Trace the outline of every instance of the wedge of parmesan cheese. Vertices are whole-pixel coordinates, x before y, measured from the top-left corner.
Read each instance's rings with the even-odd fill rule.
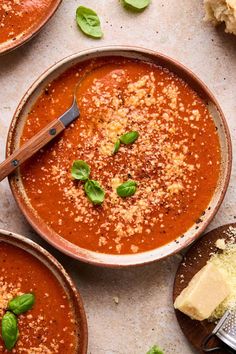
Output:
[[[211,263],[207,263],[192,279],[187,286],[175,300],[174,307],[189,316],[190,318],[201,321],[209,318],[213,312],[225,299],[229,294],[230,290],[227,282],[221,272]]]
[[[232,33],[236,35],[236,0],[204,0],[205,9],[206,13],[205,20],[211,22],[215,25],[217,25],[221,23],[225,23],[226,28],[225,31],[229,33]]]

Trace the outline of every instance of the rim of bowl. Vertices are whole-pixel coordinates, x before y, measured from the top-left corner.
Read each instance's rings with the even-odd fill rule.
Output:
[[[44,264],[59,282],[63,283],[63,287],[68,294],[68,298],[73,307],[76,320],[77,326],[80,326],[80,330],[79,335],[82,339],[81,340],[82,344],[79,348],[78,354],[87,354],[88,338],[88,333],[87,320],[83,303],[82,298],[79,292],[72,279],[58,260],[45,249],[30,239],[26,237],[19,234],[2,229],[0,229],[0,242],[4,242],[12,245],[23,250],[39,260],[40,263]]]
[[[38,25],[33,27],[32,29],[24,31],[25,35],[19,36],[15,41],[11,40],[6,41],[0,44],[0,56],[7,54],[16,49],[20,47],[29,41],[38,34],[53,16],[58,9],[62,1],[63,0],[54,0],[54,1],[50,6],[48,11],[43,18],[38,24]]]
[[[12,119],[7,137],[6,152],[7,158],[14,150],[15,136],[22,111],[39,86],[52,74],[61,71],[54,76],[57,77],[68,68],[73,66],[77,62],[86,60],[92,57],[107,56],[111,55],[138,58],[151,61],[159,65],[167,68],[188,83],[197,94],[204,97],[204,101],[209,104],[209,108],[213,108],[212,117],[218,116],[214,121],[218,126],[218,133],[220,141],[226,145],[221,148],[221,158],[224,165],[221,169],[221,176],[218,181],[217,187],[205,213],[191,228],[186,231],[184,235],[180,235],[177,239],[162,246],[149,251],[132,254],[117,255],[101,253],[88,250],[75,245],[61,237],[54,231],[46,226],[42,219],[37,218],[19,193],[19,186],[16,185],[19,178],[19,173],[9,176],[9,183],[14,197],[20,209],[35,231],[51,245],[65,254],[78,260],[98,266],[117,268],[131,266],[135,266],[147,264],[167,257],[175,254],[189,245],[194,241],[202,234],[216,214],[224,198],[229,183],[232,165],[232,148],[230,134],[226,119],[222,111],[220,106],[212,93],[204,83],[190,70],[182,64],[175,60],[161,53],[140,47],[128,46],[107,46],[82,51],[66,57],[50,67],[33,83],[21,100]],[[60,71],[67,63],[68,67]],[[213,199],[217,193],[217,199]]]

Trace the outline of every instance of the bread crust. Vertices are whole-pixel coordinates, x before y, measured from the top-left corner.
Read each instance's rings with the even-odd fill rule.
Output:
[[[216,26],[222,23],[226,24],[225,25],[225,32],[235,34],[236,36],[236,0],[204,0],[204,5],[206,14],[204,19],[209,22]]]

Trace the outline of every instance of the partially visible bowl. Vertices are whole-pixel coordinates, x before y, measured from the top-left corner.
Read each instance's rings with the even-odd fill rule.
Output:
[[[48,268],[48,271],[51,272],[58,282],[63,288],[68,297],[70,304],[74,314],[74,320],[78,329],[78,347],[76,353],[81,354],[87,354],[88,335],[87,322],[84,308],[82,300],[80,295],[73,282],[61,264],[48,252],[40,246],[32,241],[23,236],[0,229],[0,243],[3,242],[14,246],[15,247],[23,250],[30,254],[37,259],[41,263]]]
[[[34,229],[45,239],[56,248],[68,255],[82,261],[102,266],[118,267],[143,264],[158,260],[175,253],[186,247],[192,242],[198,238],[201,233],[205,230],[221,205],[228,186],[230,176],[232,159],[231,143],[229,131],[224,115],[219,105],[213,95],[200,79],[199,79],[189,70],[178,62],[163,55],[152,51],[134,47],[116,46],[108,47],[84,51],[71,56],[64,59],[47,70],[32,86],[26,93],[17,109],[11,124],[7,142],[7,157],[19,146],[20,136],[28,114],[32,106],[48,83],[57,77],[67,69],[88,59],[107,56],[120,56],[144,60],[165,67],[176,74],[190,85],[206,103],[213,118],[218,131],[221,149],[221,164],[219,180],[213,196],[208,208],[198,221],[183,235],[179,235],[177,239],[165,245],[147,252],[126,255],[114,255],[95,252],[84,249],[73,244],[64,239],[46,225],[34,212],[25,196],[24,191],[20,182],[21,178],[19,172],[9,178],[11,188],[14,196],[21,210]]]
[[[62,0],[54,0],[50,5],[48,8],[47,12],[36,22],[26,30],[15,37],[4,42],[0,43],[0,55],[6,54],[7,53],[19,47],[28,41],[36,35],[46,24],[54,14],[58,8],[61,3]]]

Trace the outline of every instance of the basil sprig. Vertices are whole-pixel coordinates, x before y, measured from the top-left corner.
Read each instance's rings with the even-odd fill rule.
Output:
[[[121,145],[120,140],[117,140],[115,144],[114,143],[113,155],[117,153],[119,151],[120,145]]]
[[[78,180],[81,180],[85,181],[89,178],[90,172],[90,168],[88,164],[84,161],[82,160],[78,160],[74,161],[71,171],[71,173],[72,177]]]
[[[116,188],[117,192],[117,193],[120,197],[124,198],[129,197],[135,194],[135,193],[137,189],[137,183],[134,181],[130,180],[125,182]]]
[[[116,154],[118,152],[121,143],[127,145],[132,144],[138,139],[139,135],[140,134],[136,131],[131,131],[122,135],[117,141],[114,146],[113,153],[114,154]]]
[[[2,319],[2,325],[1,323],[2,329],[2,338],[7,349],[7,350],[11,351],[14,347],[16,343],[19,336],[18,325],[17,317],[11,312],[7,311],[4,315]]]
[[[32,309],[33,306],[35,302],[35,297],[33,294],[29,293],[28,294],[24,294],[20,296],[13,298],[8,304],[8,305],[7,309],[13,312],[14,314],[19,315]]]
[[[136,11],[142,11],[150,4],[151,0],[123,0],[123,2],[124,6],[131,10]]]
[[[93,204],[98,205],[102,204],[104,200],[105,196],[105,192],[101,186],[100,185],[98,181],[91,180],[89,179],[90,173],[90,168],[88,164],[85,161],[81,160],[75,160],[72,166],[71,173],[72,177],[77,180],[85,181],[84,189],[86,194],[88,198]]]
[[[76,20],[79,27],[82,31],[82,32],[91,37],[96,38],[101,38],[103,35],[101,28],[101,25],[100,20],[96,12],[89,8],[87,8],[83,6],[79,6],[76,11]]]
[[[138,139],[139,135],[140,134],[136,131],[133,131],[126,133],[120,137],[121,144],[122,143],[128,145],[128,144],[132,144]]]
[[[93,204],[98,205],[102,204],[102,201],[103,203],[105,197],[105,193],[97,181],[91,180],[87,180],[84,187],[85,189],[86,194],[89,199]]]
[[[164,351],[157,346],[155,345],[145,354],[164,354]]]
[[[28,294],[24,294],[16,297],[9,301],[7,308],[7,310],[2,319],[1,328],[2,326],[2,338],[4,342],[5,346],[9,351],[13,349],[18,339],[19,335],[17,315],[20,315],[26,312],[32,308],[35,302],[35,296],[29,292]]]

